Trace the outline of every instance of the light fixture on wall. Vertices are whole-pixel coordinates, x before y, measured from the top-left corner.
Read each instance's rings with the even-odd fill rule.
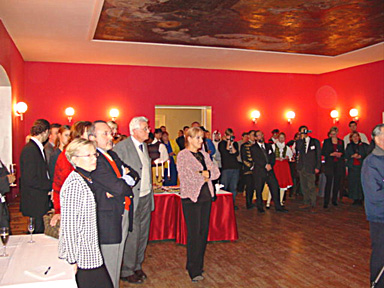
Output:
[[[65,113],[68,118],[69,123],[71,123],[73,115],[75,114],[75,112],[74,108],[70,107],[69,107],[65,109]]]
[[[330,114],[330,115],[333,120],[333,122],[334,124],[339,122],[339,112],[336,110],[332,110]]]
[[[349,112],[349,114],[352,118],[354,121],[358,121],[359,119],[358,114],[358,110],[356,108],[352,108]]]
[[[23,120],[23,114],[27,111],[28,107],[28,105],[24,102],[17,102],[19,103],[15,104],[14,108],[15,114],[16,116],[20,116],[20,119]]]
[[[286,113],[286,117],[287,119],[289,124],[292,124],[292,122],[295,117],[295,112],[293,111],[289,111]]]
[[[256,125],[258,118],[259,120],[260,115],[261,115],[259,111],[257,110],[255,110],[251,112],[251,116],[253,123],[255,123]]]
[[[115,108],[114,108],[112,109],[111,109],[109,113],[111,118],[112,118],[112,122],[113,120],[114,122],[119,115],[119,110]]]

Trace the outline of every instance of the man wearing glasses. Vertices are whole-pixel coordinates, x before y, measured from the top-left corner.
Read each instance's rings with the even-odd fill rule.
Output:
[[[134,186],[138,182],[139,178],[138,174],[130,167],[121,161],[115,152],[111,151],[113,144],[112,130],[105,121],[98,120],[93,123],[89,132],[89,139],[96,142],[97,150],[97,167],[91,174],[93,181],[92,189],[95,194],[95,198],[97,203],[98,233],[101,250],[107,270],[115,288],[119,288],[120,271],[123,255],[125,241],[128,234],[128,230],[132,231],[132,226],[128,227],[128,223],[132,223],[133,213],[133,194],[131,186]]]
[[[114,149],[123,162],[128,163],[133,169],[139,172],[140,182],[133,188],[134,196],[134,204],[133,231],[129,233],[124,250],[123,263],[121,274],[121,279],[130,283],[142,283],[147,277],[142,268],[146,247],[148,242],[151,212],[154,208],[154,204],[151,169],[151,161],[148,154],[147,144],[144,141],[148,139],[149,132],[148,123],[148,119],[144,117],[136,117],[131,120],[129,126],[131,136],[117,144]]]

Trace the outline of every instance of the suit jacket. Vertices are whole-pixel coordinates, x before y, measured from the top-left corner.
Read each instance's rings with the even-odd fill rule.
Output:
[[[97,206],[98,231],[100,244],[117,244],[121,242],[122,238],[122,218],[124,214],[125,204],[125,197],[131,198],[130,212],[129,215],[130,231],[132,231],[133,215],[133,194],[132,189],[122,178],[118,178],[112,166],[104,155],[101,153],[97,160],[97,168],[91,174],[93,182],[92,189],[95,195]],[[122,166],[129,168],[131,177],[135,180],[136,184],[139,180],[138,173],[123,163],[114,151],[107,151],[116,164],[122,176],[124,173]],[[115,197],[110,198],[106,197],[106,191]]]
[[[7,169],[5,165],[0,161],[1,165],[0,166],[0,192],[1,196],[4,196],[4,194],[9,192],[10,190],[10,183],[9,183],[7,175],[10,174]],[[0,203],[0,227],[9,227],[9,213],[7,205],[7,203]]]
[[[180,149],[181,150],[185,149],[185,137],[183,136],[181,136],[177,138],[176,141]]]
[[[6,176],[10,174],[7,168],[1,160],[0,161],[1,165],[0,166],[0,195],[1,193],[4,197],[4,194],[9,192],[10,190],[10,184],[8,181],[8,177]]]
[[[324,157],[325,162],[324,167],[324,173],[327,174],[333,174],[334,172],[334,165],[336,165],[336,170],[337,168],[340,173],[345,166],[344,160],[345,158],[344,144],[344,141],[338,138],[337,151],[342,153],[343,154],[336,163],[334,160],[335,156],[330,156],[331,153],[335,152],[333,146],[331,138],[328,138],[324,140],[323,145],[321,152]]]
[[[256,143],[250,147],[251,158],[253,159],[254,167],[253,172],[255,177],[266,177],[270,174],[274,174],[273,169],[269,171],[267,171],[265,167],[268,163],[269,164],[273,167],[275,163],[275,153],[273,152],[272,145],[268,143],[264,143],[265,148],[266,152],[266,156],[263,152],[262,149],[259,145],[260,144]]]
[[[48,141],[44,146],[45,155],[46,155],[47,162],[49,165],[51,156],[52,155],[55,149],[53,145],[52,147],[52,144]]]
[[[254,162],[251,155],[251,148],[254,143],[249,142],[242,144],[240,149],[242,162],[243,164],[243,172],[248,175],[253,173],[254,166]]]
[[[129,164],[133,169],[139,173],[139,177],[142,178],[142,172],[143,166],[136,148],[131,136],[126,139],[116,144],[113,150],[116,152],[120,159],[125,163]],[[141,179],[133,189],[134,197],[134,210],[136,211],[140,196]],[[143,143],[144,154],[148,159],[149,163],[151,162],[148,153],[148,149],[146,143]],[[153,190],[151,187],[151,206],[152,212],[154,209],[154,201]],[[149,165],[149,171],[148,169],[150,183],[152,186],[152,172],[151,165]]]
[[[48,193],[52,188],[52,183],[48,176],[48,167],[39,148],[35,142],[31,139],[24,147],[20,156],[20,169],[21,173],[20,182],[21,199],[20,206],[20,210],[24,216],[35,217],[41,217],[49,210],[48,199]]]
[[[309,143],[307,151],[307,153],[305,152],[304,141],[305,140],[301,139],[297,140],[296,145],[296,153],[298,154],[297,167],[298,170],[303,170],[307,172],[307,173],[311,173],[313,174],[315,173],[315,169],[319,169],[320,171],[321,165],[321,151],[320,142],[316,139],[311,137]]]

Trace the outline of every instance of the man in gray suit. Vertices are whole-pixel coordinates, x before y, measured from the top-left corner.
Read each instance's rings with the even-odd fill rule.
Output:
[[[142,268],[142,263],[144,259],[145,250],[148,242],[151,212],[154,208],[154,202],[152,184],[151,162],[148,153],[147,145],[143,142],[148,139],[149,132],[148,123],[148,119],[144,117],[136,117],[131,120],[129,126],[131,136],[117,144],[113,149],[118,155],[121,160],[131,166],[134,170],[138,172],[141,179],[133,189],[134,197],[133,231],[129,232],[124,249],[123,264],[121,274],[121,280],[131,283],[142,283],[147,277]],[[129,231],[127,222],[123,232]]]

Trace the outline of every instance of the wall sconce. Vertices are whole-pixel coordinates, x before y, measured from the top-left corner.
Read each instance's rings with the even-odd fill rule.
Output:
[[[257,110],[255,110],[251,112],[251,117],[254,124],[256,124],[258,119],[259,119],[260,115],[261,115],[259,111]]]
[[[339,112],[336,110],[332,110],[330,114],[330,115],[333,120],[333,122],[334,124],[339,122]]]
[[[69,107],[65,109],[65,113],[68,118],[69,123],[71,123],[73,115],[75,114],[75,112],[74,108],[70,107]]]
[[[359,119],[358,114],[358,110],[354,108],[349,111],[349,115],[351,116],[354,121],[358,121]]]
[[[295,117],[295,112],[293,111],[289,111],[286,113],[286,117],[287,119],[289,124],[292,124],[292,122]]]
[[[113,120],[114,122],[119,115],[119,110],[115,108],[114,108],[112,109],[111,109],[109,113],[111,118],[112,118],[112,122]]]
[[[21,122],[23,119],[23,114],[27,111],[28,107],[28,105],[24,102],[17,102],[19,103],[15,104],[14,108],[15,114],[16,116],[20,116]]]

